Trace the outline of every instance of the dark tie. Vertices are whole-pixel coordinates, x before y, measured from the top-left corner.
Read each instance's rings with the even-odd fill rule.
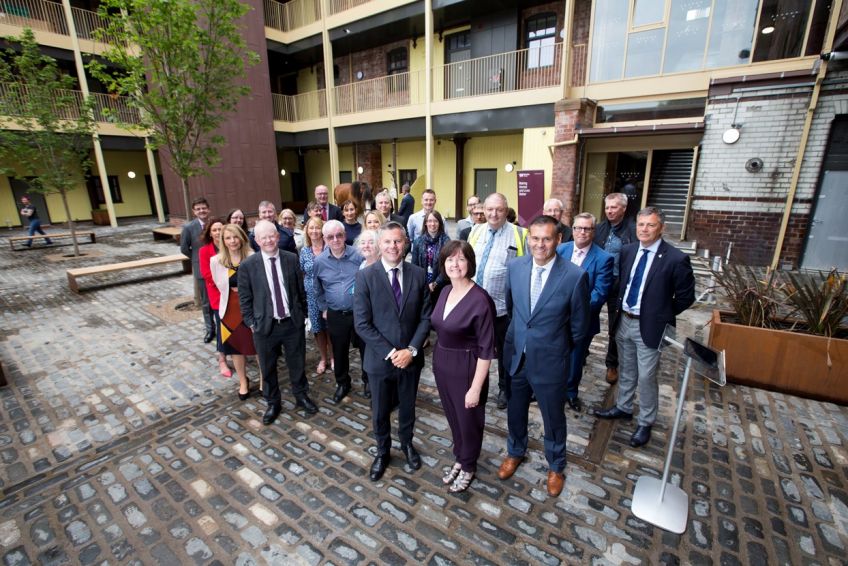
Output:
[[[276,304],[276,310],[275,317],[279,319],[283,319],[286,317],[286,313],[284,305],[282,291],[279,277],[277,272],[276,263],[277,257],[270,257],[272,273],[272,278],[274,289],[274,296]]]
[[[327,205],[323,205],[325,206],[322,206],[322,219],[325,223],[327,220],[328,215],[327,210]]]
[[[398,278],[398,274],[399,268],[391,268],[392,280],[391,285],[395,300],[399,311],[401,307],[402,297],[402,293],[400,284]]]
[[[649,249],[642,249],[643,254],[640,258],[630,284],[630,288],[626,300],[627,306],[633,308],[638,301],[639,291],[643,277],[647,262]]]

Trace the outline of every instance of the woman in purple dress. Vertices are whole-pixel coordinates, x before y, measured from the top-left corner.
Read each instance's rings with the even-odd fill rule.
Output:
[[[466,241],[452,240],[442,247],[439,257],[439,271],[451,280],[439,296],[431,316],[431,323],[438,340],[433,352],[433,370],[440,397],[453,437],[456,462],[442,479],[452,493],[464,491],[473,480],[482,446],[485,417],[485,405],[488,395],[488,374],[491,360],[495,358],[494,303],[485,290],[475,284],[476,263],[473,249]]]

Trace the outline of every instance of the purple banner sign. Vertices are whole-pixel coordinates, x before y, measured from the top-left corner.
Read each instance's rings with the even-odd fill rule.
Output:
[[[544,170],[523,170],[517,172],[517,181],[518,207],[517,212],[519,225],[526,227],[533,219],[542,214],[544,202]]]

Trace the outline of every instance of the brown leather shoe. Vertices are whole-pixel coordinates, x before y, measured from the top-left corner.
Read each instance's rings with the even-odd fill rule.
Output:
[[[547,475],[547,491],[549,496],[554,497],[559,496],[563,489],[565,479],[563,473],[558,473],[550,470]]]
[[[617,368],[607,368],[606,381],[610,384],[615,384],[618,380],[619,374]]]
[[[524,457],[514,457],[508,456],[501,465],[497,473],[499,479],[504,480],[508,479],[513,475],[520,464],[524,461]]]

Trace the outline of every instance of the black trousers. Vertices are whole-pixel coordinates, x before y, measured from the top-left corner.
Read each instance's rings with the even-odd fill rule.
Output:
[[[263,378],[263,395],[268,405],[279,405],[281,401],[281,394],[278,382],[277,362],[281,353],[281,347],[285,354],[285,362],[289,372],[289,377],[293,394],[296,399],[308,392],[308,384],[305,373],[305,333],[303,327],[299,327],[293,323],[291,316],[281,321],[273,323],[270,334],[254,333],[253,338]]]
[[[498,365],[498,380],[499,390],[508,391],[508,375],[504,364],[503,353],[505,339],[509,325],[509,319],[507,315],[495,317],[494,326]]]
[[[205,328],[207,332],[215,335],[217,331],[217,326],[213,315],[213,311],[211,307],[205,282],[203,279],[195,279],[195,284],[199,286],[201,302],[201,308],[203,315]]]
[[[608,332],[609,336],[607,353],[605,360],[605,364],[607,368],[617,368],[619,364],[618,355],[618,350],[615,335],[610,326],[617,308],[619,296],[619,285],[620,281],[617,277],[613,282],[613,284],[610,289],[607,301],[608,327]]]
[[[339,311],[328,309],[327,314],[327,332],[332,344],[334,364],[334,374],[337,385],[351,385],[349,355],[350,345],[358,345],[358,337],[355,333],[353,311]]]
[[[391,446],[390,423],[391,413],[396,402],[398,407],[398,436],[402,445],[406,445],[412,442],[415,419],[415,407],[421,367],[411,365],[404,369],[395,368],[390,362],[385,362],[385,371],[371,372],[369,376],[372,395],[371,401],[372,413],[372,422],[378,455],[384,455],[389,454]]]

